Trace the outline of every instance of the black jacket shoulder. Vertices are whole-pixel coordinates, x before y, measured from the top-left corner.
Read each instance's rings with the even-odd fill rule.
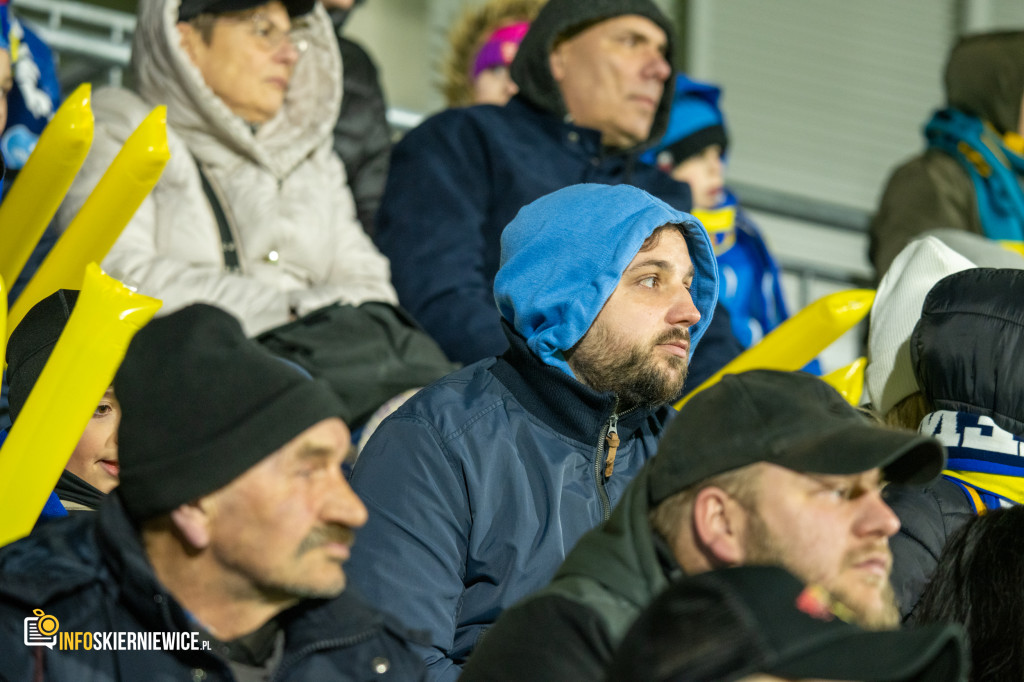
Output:
[[[974,515],[970,502],[958,485],[946,479],[941,478],[924,487],[891,485],[886,487],[884,495],[886,501],[900,519],[901,530],[889,540],[894,562],[891,579],[902,617],[906,620],[913,612],[937,564],[948,537]]]

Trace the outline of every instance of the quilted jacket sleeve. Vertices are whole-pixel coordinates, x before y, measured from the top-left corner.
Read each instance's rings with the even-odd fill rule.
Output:
[[[431,680],[455,680],[461,672],[460,663],[451,657],[463,591],[471,517],[466,490],[466,482],[459,469],[450,462],[434,428],[417,418],[395,415],[382,424],[366,446],[354,468],[351,484],[369,510],[369,522],[360,530],[351,561],[345,566],[353,584],[375,606],[397,616],[409,629],[426,631],[430,645],[412,647],[426,662]]]

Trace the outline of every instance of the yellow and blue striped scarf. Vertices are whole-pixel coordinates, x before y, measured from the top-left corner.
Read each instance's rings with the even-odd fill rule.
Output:
[[[943,410],[928,414],[919,427],[921,433],[935,437],[945,445],[949,456],[946,469],[941,474],[961,487],[977,513],[982,514],[987,510],[1019,504],[1024,500],[1024,435],[1016,435],[1002,429],[989,417],[957,411]]]

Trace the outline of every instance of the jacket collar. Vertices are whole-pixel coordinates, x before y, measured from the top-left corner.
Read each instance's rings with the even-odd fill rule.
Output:
[[[151,630],[192,630],[191,619],[166,588],[159,582],[144,551],[138,529],[127,515],[117,489],[101,503],[97,516],[97,542],[100,553],[111,572],[114,583],[120,586],[121,599],[142,625]]]
[[[529,350],[523,337],[513,330],[503,319],[502,326],[510,343],[510,349],[498,359],[490,370],[497,378],[531,414],[559,433],[580,442],[595,444],[601,438],[604,427],[614,411],[616,400],[612,392],[597,392],[569,376],[559,369],[545,364]],[[618,424],[620,437],[624,440],[632,436],[650,421],[652,431],[658,433],[667,421],[669,406],[663,406],[656,409],[636,409],[621,415]]]
[[[598,159],[605,162],[614,161],[621,164],[632,164],[636,156],[628,150],[606,148],[601,143],[601,132],[595,129],[580,126],[559,118],[556,114],[537,107],[521,95],[515,95],[505,106],[506,110],[515,116],[533,119],[548,135],[553,143],[589,160]]]

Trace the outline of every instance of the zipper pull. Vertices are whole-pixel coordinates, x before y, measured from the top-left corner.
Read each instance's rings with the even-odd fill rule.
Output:
[[[606,442],[608,449],[604,474],[605,478],[610,478],[613,472],[617,449],[620,444],[620,440],[617,431],[617,425],[618,417],[614,413],[610,418],[606,438]]]

